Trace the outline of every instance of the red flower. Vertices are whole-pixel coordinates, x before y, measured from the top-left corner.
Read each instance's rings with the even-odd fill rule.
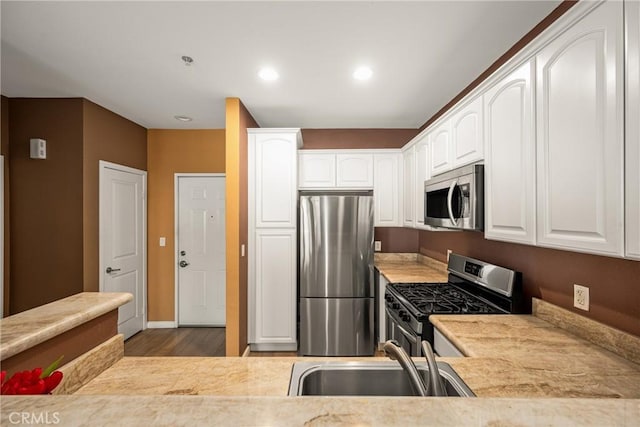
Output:
[[[42,368],[36,368],[31,371],[16,372],[12,377],[5,382],[6,375],[6,371],[1,371],[0,382],[2,385],[0,389],[0,394],[5,395],[19,395],[48,394],[61,382],[63,375],[61,371],[54,371],[62,359],[62,356],[43,371]]]

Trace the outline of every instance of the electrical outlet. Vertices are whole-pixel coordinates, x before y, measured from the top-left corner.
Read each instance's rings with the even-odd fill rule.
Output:
[[[448,249],[447,252],[447,262],[449,262],[449,257],[452,252],[452,250]]]
[[[574,284],[574,307],[587,311],[589,311],[589,288],[585,286]]]
[[[381,251],[381,241],[374,241],[374,251],[379,252]]]

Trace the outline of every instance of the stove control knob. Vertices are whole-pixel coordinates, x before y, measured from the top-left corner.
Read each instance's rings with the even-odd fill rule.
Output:
[[[395,303],[391,303],[393,304],[391,305],[393,309],[397,309],[400,308],[400,304],[396,302],[393,302]]]
[[[385,298],[386,301],[391,302],[393,301],[393,297],[390,295],[386,295]]]

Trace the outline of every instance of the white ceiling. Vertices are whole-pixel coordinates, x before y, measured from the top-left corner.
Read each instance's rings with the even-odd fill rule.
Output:
[[[225,97],[239,97],[262,127],[345,128],[418,128],[552,10],[561,1],[382,1],[188,2],[143,1],[139,2],[38,2],[1,1],[1,94],[10,97],[84,97],[147,128],[225,128]],[[367,63],[375,73],[369,82],[357,82],[350,77],[355,67]],[[263,82],[256,75],[265,64],[276,68],[281,78],[275,82]],[[192,116],[192,123],[176,122],[174,115]],[[193,56],[194,62],[189,68],[182,63],[181,55]]]

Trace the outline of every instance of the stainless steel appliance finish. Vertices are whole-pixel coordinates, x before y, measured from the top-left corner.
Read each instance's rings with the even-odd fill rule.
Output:
[[[425,216],[424,221],[426,225],[447,228],[483,231],[484,227],[484,166],[480,164],[474,164],[456,169],[425,181],[425,201]]]
[[[406,352],[412,356],[417,357],[421,355],[420,342],[425,339],[434,347],[434,329],[428,318],[433,314],[499,314],[524,312],[521,278],[520,273],[457,254],[450,254],[448,267],[449,275],[447,283],[400,283],[387,285],[385,297],[387,316],[387,339],[396,340]]]
[[[374,346],[373,327],[374,329],[373,319],[374,305],[373,298],[301,298],[299,306],[301,327],[300,342],[300,353],[306,355],[369,355],[373,353]]]
[[[374,326],[373,253],[373,198],[370,192],[350,193],[333,192],[329,193],[301,192],[299,200],[299,275],[300,343],[299,354],[304,355],[331,356],[349,356],[372,355],[374,350],[373,330]]]

